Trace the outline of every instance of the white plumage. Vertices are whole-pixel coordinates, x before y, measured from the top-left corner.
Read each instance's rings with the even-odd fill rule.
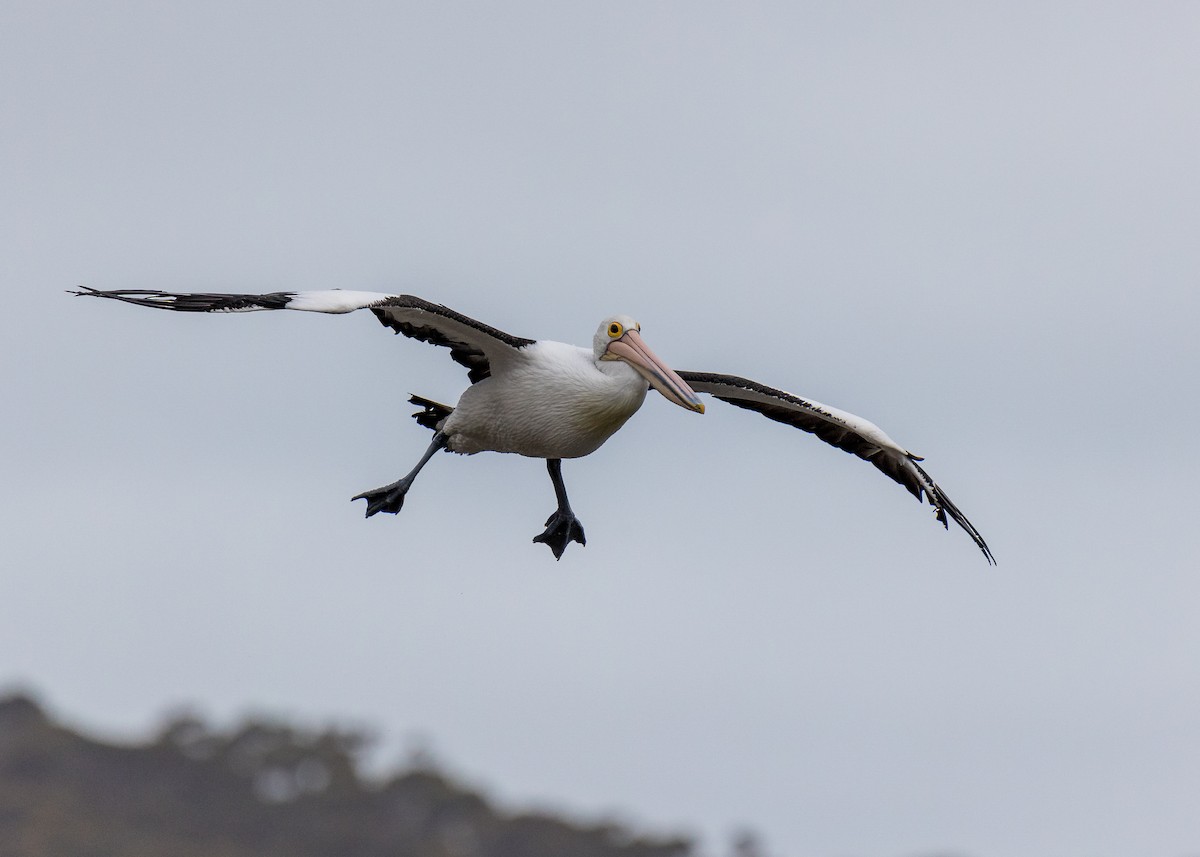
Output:
[[[449,438],[448,448],[454,452],[471,453],[490,451],[514,453],[539,458],[578,458],[594,452],[642,406],[649,388],[646,379],[624,361],[600,361],[594,350],[551,341],[540,341],[520,350],[505,368],[503,375],[492,375],[466,389],[441,429]]]

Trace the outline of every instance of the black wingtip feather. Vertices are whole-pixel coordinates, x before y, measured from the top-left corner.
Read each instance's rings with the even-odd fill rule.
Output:
[[[176,293],[139,289],[106,291],[80,286],[86,291],[73,291],[76,296],[90,296],[112,299],[144,307],[185,312],[219,312],[285,309],[294,297],[295,293],[279,292],[259,295],[204,293]]]
[[[913,466],[920,474],[926,484],[925,489],[930,504],[934,506],[936,519],[948,530],[948,522],[947,515],[955,521],[973,540],[980,549],[990,565],[995,566],[997,563],[989,547],[977,529],[945,494],[928,475],[926,471],[913,461]]]

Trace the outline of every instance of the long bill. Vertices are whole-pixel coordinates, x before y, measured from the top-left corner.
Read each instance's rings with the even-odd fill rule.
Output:
[[[670,401],[689,410],[704,413],[705,408],[703,403],[692,389],[677,373],[664,363],[646,346],[639,333],[633,329],[627,329],[621,337],[609,343],[606,350],[606,355],[613,355],[608,359],[619,359],[629,364],[645,378],[650,385]]]

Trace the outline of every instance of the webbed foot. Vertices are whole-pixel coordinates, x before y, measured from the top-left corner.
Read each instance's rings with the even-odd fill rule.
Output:
[[[558,561],[570,542],[574,541],[586,546],[586,541],[583,527],[580,521],[569,511],[558,510],[547,519],[547,529],[541,534],[533,538],[534,543],[543,543],[549,546]]]
[[[356,495],[351,500],[366,499],[368,503],[366,514],[368,518],[380,512],[395,514],[401,510],[407,492],[421,470],[438,450],[445,449],[448,445],[448,437],[438,430],[429,446],[416,466],[404,477],[391,484]]]
[[[366,499],[368,503],[366,511],[366,517],[370,517],[380,512],[395,514],[399,513],[402,508],[406,494],[414,480],[410,476],[402,479],[383,487],[364,492],[352,498],[352,501],[360,499]]]

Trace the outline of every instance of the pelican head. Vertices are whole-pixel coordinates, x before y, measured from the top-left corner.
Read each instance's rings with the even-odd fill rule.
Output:
[[[600,325],[594,338],[594,346],[597,359],[603,361],[619,360],[628,364],[646,379],[648,383],[670,401],[689,410],[704,413],[704,405],[695,393],[682,378],[654,354],[645,344],[640,335],[640,325],[633,319],[624,315],[617,315],[607,319]]]

